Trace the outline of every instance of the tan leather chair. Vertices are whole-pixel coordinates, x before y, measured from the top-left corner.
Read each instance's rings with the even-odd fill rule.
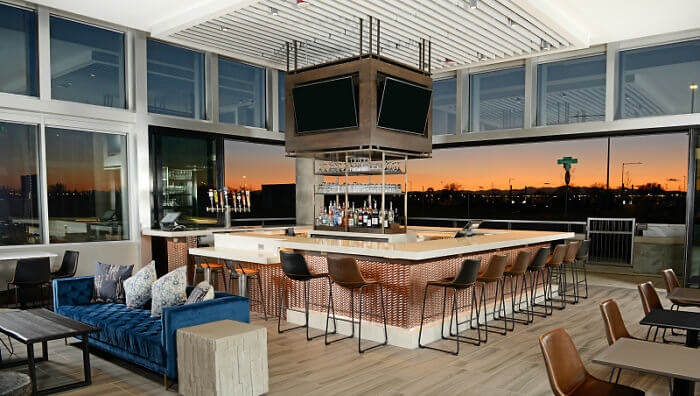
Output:
[[[637,285],[642,302],[643,309],[645,316],[654,310],[664,310],[663,306],[656,290],[651,282],[649,281]],[[647,333],[645,340],[648,340],[653,326],[650,326]],[[659,328],[657,327],[655,331],[653,341],[656,341],[656,336],[657,338]],[[662,338],[665,342],[665,334],[667,329],[663,330]]]
[[[386,311],[383,293],[383,285],[379,281],[366,278],[362,275],[359,266],[354,258],[346,256],[333,255],[329,254],[327,258],[328,268],[328,273],[331,283],[327,315],[325,343],[328,345],[349,338],[354,338],[354,293],[357,289],[359,296],[358,350],[360,354],[369,350],[388,344],[388,336],[386,324]],[[363,288],[375,285],[379,287],[383,321],[384,325],[385,340],[383,343],[362,349],[362,341],[361,337],[362,323],[362,302]],[[344,320],[336,318],[332,290],[334,284],[349,290],[351,298],[351,316],[352,330],[351,335],[330,341],[328,341],[328,324],[330,316],[330,310],[333,309],[333,320]]]
[[[564,244],[559,245],[556,245],[554,251],[547,261],[546,266],[548,273],[548,292],[549,294],[547,298],[550,304],[550,313],[555,308],[562,310],[566,308],[565,285],[562,285],[562,267],[567,251],[568,245]],[[557,293],[560,297],[559,299],[554,299],[553,284],[555,277],[560,286]],[[552,304],[558,301],[561,305],[556,307]]]
[[[418,343],[419,348],[425,348],[458,355],[461,342],[467,342],[478,346],[481,342],[481,329],[479,325],[479,305],[476,300],[476,281],[482,259],[478,259],[467,259],[463,261],[459,271],[455,277],[445,279],[438,281],[428,281],[425,288],[424,297],[421,313],[421,320]],[[426,302],[429,287],[439,287],[444,289],[443,295],[441,333],[441,339],[451,340],[456,342],[456,351],[454,352],[447,350],[421,344]],[[457,304],[457,292],[461,290],[466,290],[471,288],[470,319],[469,317],[470,328],[473,328],[472,323],[474,313],[476,313],[477,331],[477,338],[465,336],[459,334],[459,326],[467,322],[459,323],[458,318],[459,308]],[[450,337],[444,336],[445,313],[447,294],[447,289],[453,289],[453,298],[449,328]],[[482,283],[481,296],[481,301],[485,301],[485,291]],[[453,319],[457,322],[454,334],[452,331],[452,325]]]
[[[483,299],[484,303],[484,322],[483,326],[485,330],[485,337],[484,342],[488,341],[488,332],[494,332],[502,335],[506,335],[508,330],[508,321],[505,310],[504,287],[504,274],[507,263],[507,255],[492,255],[485,270],[479,273],[476,280],[485,288],[486,284],[496,283],[496,289],[494,295],[494,304],[492,312],[493,321],[500,320],[501,312],[499,312],[498,318],[496,315],[499,291],[501,299],[500,300],[501,304],[498,310],[502,310],[502,314],[504,325],[501,327],[491,325],[495,330],[489,328],[485,302],[485,298]]]
[[[633,388],[600,380],[594,377],[587,371],[571,338],[564,329],[559,328],[540,336],[539,341],[547,370],[550,383],[553,393],[558,396],[601,395],[631,396],[644,395],[644,392]]]
[[[673,269],[664,269],[662,273],[664,277],[666,290],[669,295],[674,289],[682,287],[681,286],[678,279]],[[681,307],[690,307],[697,306],[697,304],[692,302],[676,298],[669,298],[672,303],[671,310],[677,310]]]
[[[608,299],[600,303],[600,308],[605,328],[606,335],[609,345],[611,345],[621,338],[639,339],[638,338],[631,336],[625,325],[617,304],[613,299]],[[617,383],[621,372],[621,368],[614,368],[611,372],[609,381],[611,381],[616,369],[619,371],[615,382]]]
[[[533,322],[535,316],[531,314],[531,305],[528,296],[528,292],[527,270],[532,260],[532,252],[524,250],[519,252],[515,262],[512,266],[507,266],[504,273],[510,279],[510,293],[512,310],[511,323],[514,328],[515,322],[526,325]],[[520,314],[525,313],[526,319],[515,318],[515,313]],[[515,294],[518,290],[520,286],[520,292],[517,306],[515,300]],[[523,295],[525,295],[525,311],[523,312],[522,307]]]

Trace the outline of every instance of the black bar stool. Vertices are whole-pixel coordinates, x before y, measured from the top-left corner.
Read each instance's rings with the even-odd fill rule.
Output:
[[[15,290],[15,304],[22,309],[27,308],[26,293],[26,289],[40,288],[40,304],[43,305],[44,301],[44,288],[50,284],[50,260],[47,256],[40,258],[30,258],[17,260],[13,279],[7,282],[7,290],[9,295],[10,286],[13,286]]]
[[[309,296],[308,283],[314,279],[324,279],[328,280],[330,289],[330,281],[327,273],[318,273],[314,274],[310,272],[306,261],[303,255],[293,252],[280,251],[280,259],[281,265],[284,275],[282,279],[282,287],[280,299],[280,308],[278,322],[278,333],[282,333],[301,328],[306,328],[306,335],[307,341],[320,337],[323,333],[313,337],[309,337]],[[281,321],[284,303],[285,283],[285,277],[293,281],[302,282],[304,286],[305,314],[305,324],[287,329],[281,329]],[[334,321],[334,334],[336,330]]]
[[[466,342],[478,346],[481,342],[481,330],[479,324],[479,305],[476,300],[476,281],[482,259],[468,259],[463,261],[460,270],[456,277],[452,278],[447,278],[440,281],[428,281],[425,288],[424,299],[421,314],[421,320],[418,343],[419,347],[458,355],[460,347],[460,342]],[[428,289],[430,286],[443,288],[442,320],[441,325],[441,338],[447,340],[451,340],[456,342],[456,351],[454,352],[434,347],[426,346],[421,344],[422,333],[425,314],[425,309]],[[470,319],[469,317],[470,328],[473,320],[474,309],[476,309],[477,327],[477,338],[463,336],[459,334],[459,326],[465,322],[459,323],[458,318],[458,314],[460,307],[457,306],[457,292],[460,290],[466,290],[471,288]],[[450,337],[444,336],[445,313],[447,293],[447,289],[453,289],[453,300],[449,327]],[[484,286],[482,283],[481,294],[481,300],[485,300]],[[453,318],[456,324],[455,334],[452,333],[452,324]]]
[[[66,278],[74,277],[77,270],[79,256],[79,252],[77,251],[66,250],[63,257],[61,266],[58,271],[51,273],[51,280],[55,279]]]
[[[584,283],[585,289],[585,295],[581,295],[579,292],[579,297],[586,299],[588,298],[587,267],[586,269],[588,260],[591,241],[590,239],[586,239],[581,242],[578,249],[574,263],[577,271],[583,271],[583,280],[579,279],[577,281],[577,288],[579,284]]]
[[[534,318],[531,314],[531,305],[528,298],[528,290],[527,271],[531,261],[532,253],[524,250],[519,252],[514,265],[506,267],[504,274],[510,279],[510,293],[512,309],[511,320],[511,331],[514,330],[515,322],[526,325],[533,322]],[[520,285],[520,291],[519,298],[516,309],[515,295]],[[526,319],[515,318],[515,314],[521,314],[525,313]],[[522,311],[522,305],[523,295],[525,295],[525,311]]]
[[[504,326],[502,327],[491,325],[493,329],[489,329],[488,320],[488,314],[486,308],[486,298],[483,298],[484,318],[485,339],[482,341],[487,342],[488,336],[488,332],[494,332],[502,335],[506,335],[508,330],[507,316],[505,311],[504,288],[504,273],[507,263],[507,255],[492,255],[485,271],[478,274],[477,281],[481,283],[484,288],[486,284],[492,283],[496,282],[496,289],[494,295],[494,304],[492,314],[493,321],[500,320],[501,312],[497,319],[496,312],[502,309]],[[499,290],[501,294],[500,308],[497,308]]]
[[[264,314],[264,318],[267,322],[267,313],[260,273],[259,269],[243,268],[240,262],[235,263],[231,260],[225,260],[225,263],[229,271],[227,292],[232,295],[232,288],[233,280],[239,280],[241,276],[245,277],[246,286],[245,291],[245,297],[249,297],[250,302],[256,302],[261,305]],[[248,283],[252,280],[257,282],[259,299],[254,299],[250,298],[250,288]]]
[[[364,278],[355,259],[351,257],[343,256],[328,255],[327,259],[330,283],[329,302],[326,324],[326,334],[325,341],[326,345],[350,338],[354,338],[354,291],[358,289],[359,300],[358,347],[359,354],[367,351],[388,344],[388,336],[386,322],[386,311],[383,293],[383,286],[381,282],[371,279]],[[361,335],[362,325],[362,297],[364,288],[373,285],[379,286],[380,295],[384,327],[385,341],[382,343],[362,349],[361,345],[362,341]],[[351,320],[352,328],[351,335],[328,341],[328,321],[330,317],[330,310],[333,309],[333,319],[336,320],[332,290],[333,283],[339,286],[349,290],[351,299]],[[344,319],[337,319],[343,321],[348,321]]]
[[[550,314],[552,313],[554,308],[561,310],[565,309],[566,305],[566,282],[562,282],[563,278],[564,278],[562,274],[563,270],[562,266],[567,250],[567,245],[562,244],[555,246],[553,253],[547,260],[546,266],[548,273],[547,301],[549,301]],[[553,284],[556,277],[559,287],[557,294],[561,297],[558,299],[554,299]],[[561,305],[557,307],[554,306],[553,302],[559,302]]]
[[[530,294],[531,312],[533,319],[535,315],[542,317],[546,317],[552,314],[548,309],[547,298],[547,278],[545,274],[546,270],[546,263],[549,257],[550,251],[550,247],[541,247],[537,252],[534,257],[528,268],[528,272],[530,276],[531,280],[530,284],[531,288]],[[542,286],[543,290],[542,296],[543,304],[536,303],[537,296],[536,291],[539,286]],[[535,307],[544,307],[544,311],[535,310]],[[538,283],[538,278],[542,280]]]

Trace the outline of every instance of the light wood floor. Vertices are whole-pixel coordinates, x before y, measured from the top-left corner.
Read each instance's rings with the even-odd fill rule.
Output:
[[[474,395],[546,395],[551,393],[537,339],[539,335],[551,329],[563,327],[571,334],[586,366],[593,375],[607,379],[610,369],[590,362],[606,345],[598,303],[608,297],[617,300],[631,333],[642,338],[647,331],[636,323],[642,317],[642,308],[636,289],[592,286],[590,298],[563,311],[557,311],[549,318],[536,318],[535,323],[528,326],[517,325],[516,331],[505,336],[490,334],[488,343],[479,347],[464,344],[459,357],[424,349],[410,350],[387,346],[359,355],[356,343],[349,340],[329,346],[324,345],[321,338],[307,343],[302,330],[278,335],[275,321],[271,318],[267,323],[257,316],[253,322],[268,327],[268,346],[271,395],[336,395],[340,394],[423,395],[461,394]],[[168,392],[164,391],[161,377],[100,353],[92,356],[93,385],[69,393],[75,395],[174,394],[176,386]],[[40,386],[52,386],[76,379],[81,375],[81,354],[78,348],[64,346],[61,340],[49,345],[50,361],[38,365]],[[666,378],[623,371],[620,382],[646,391],[648,395],[668,395]],[[441,341],[434,345],[451,348],[454,344]]]

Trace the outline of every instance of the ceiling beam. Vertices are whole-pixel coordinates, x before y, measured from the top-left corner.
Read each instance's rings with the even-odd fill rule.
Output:
[[[226,14],[231,13],[259,2],[261,0],[210,0],[202,1],[192,2],[192,6],[185,9],[175,15],[156,21],[150,29],[151,36],[164,39],[171,35]]]

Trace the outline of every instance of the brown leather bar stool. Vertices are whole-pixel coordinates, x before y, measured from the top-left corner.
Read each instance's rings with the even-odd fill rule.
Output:
[[[552,313],[554,308],[561,310],[565,309],[566,303],[566,298],[564,297],[566,285],[561,283],[562,277],[562,264],[563,264],[567,249],[567,245],[561,244],[556,246],[552,254],[547,261],[546,266],[548,273],[548,292],[547,301],[549,301],[550,314]],[[559,284],[559,289],[556,293],[562,298],[554,299],[553,284],[555,276]],[[553,302],[558,302],[562,304],[555,308]]]
[[[567,303],[572,304],[576,304],[579,302],[578,281],[576,266],[576,259],[580,244],[578,241],[571,241],[566,244],[566,250],[563,262],[560,267],[561,271],[559,272],[560,278],[560,287],[563,287],[564,292],[562,296],[561,292],[559,294],[563,299],[567,299]],[[573,292],[572,294],[568,294],[567,270],[567,266],[569,270],[570,268],[572,281],[571,284]],[[568,298],[572,298],[569,301]]]
[[[325,340],[326,345],[350,338],[354,338],[354,293],[357,289],[359,296],[358,348],[359,353],[363,353],[367,351],[388,344],[388,336],[386,324],[386,310],[383,292],[383,286],[381,282],[371,279],[364,278],[355,259],[351,257],[331,255],[327,255],[328,271],[330,282],[329,302],[327,314]],[[385,342],[363,349],[361,348],[362,342],[361,334],[362,326],[362,302],[363,288],[375,285],[379,287],[384,326]],[[346,289],[350,292],[351,302],[351,320],[352,328],[351,335],[328,341],[328,323],[330,316],[330,310],[333,309],[333,316],[334,320],[348,321],[344,319],[337,319],[335,313],[333,296],[332,292],[334,284]]]
[[[548,309],[547,300],[547,278],[545,274],[546,270],[546,263],[550,255],[550,247],[541,247],[538,250],[528,268],[528,272],[530,276],[531,280],[530,284],[531,288],[530,294],[531,310],[532,317],[536,316],[545,317],[551,315],[551,313]],[[537,289],[541,284],[543,291],[542,296],[543,304],[535,303],[538,297],[536,293]],[[539,311],[534,308],[537,307],[544,307],[544,311]],[[538,283],[538,278],[542,280]]]
[[[221,274],[224,283],[226,283],[226,276],[225,272],[224,265],[219,263],[207,261],[209,259],[201,256],[195,256],[194,282],[196,285],[197,274],[201,273],[204,280],[206,280],[213,286],[216,291],[217,287],[218,279],[218,274]],[[224,284],[224,289],[227,290],[228,286]]]
[[[491,325],[491,330],[488,325],[488,314],[486,308],[486,299],[482,298],[484,311],[484,323],[485,335],[484,342],[488,341],[488,332],[493,332],[503,335],[507,335],[508,327],[507,316],[505,311],[504,288],[504,273],[507,263],[507,255],[493,255],[484,271],[478,274],[477,281],[485,288],[486,284],[496,283],[496,290],[494,294],[494,304],[492,314],[493,321],[500,320],[501,312],[497,319],[496,315],[499,290],[501,295],[501,306],[497,310],[503,310],[503,320],[504,326],[502,327]]]
[[[421,314],[421,320],[418,344],[420,348],[425,348],[458,355],[461,342],[467,342],[478,346],[481,342],[481,332],[479,324],[479,305],[476,300],[476,281],[480,267],[481,259],[468,259],[463,261],[458,274],[452,278],[448,278],[438,281],[428,281],[425,288],[424,297]],[[426,346],[421,344],[422,333],[425,314],[425,309],[428,290],[430,286],[443,288],[442,320],[441,325],[441,338],[447,340],[451,340],[456,342],[456,351],[454,352],[434,347]],[[463,336],[459,334],[459,326],[465,322],[459,323],[457,318],[460,307],[457,306],[457,292],[461,290],[467,290],[471,288],[470,319],[469,318],[470,327],[473,320],[474,309],[476,309],[477,329],[477,338]],[[445,313],[447,294],[448,289],[453,289],[453,300],[449,327],[450,337],[444,336]],[[453,318],[456,323],[455,335],[452,332],[452,324]],[[483,284],[482,283],[481,298],[484,302],[485,294]]]
[[[528,297],[528,290],[527,271],[531,261],[532,253],[524,250],[519,252],[515,263],[511,266],[507,266],[503,274],[508,277],[510,281],[510,294],[512,310],[511,317],[511,331],[515,328],[515,322],[526,325],[530,323],[535,319],[531,315],[530,303]],[[515,295],[520,285],[520,291],[519,298],[516,309]],[[525,313],[526,319],[515,318],[515,315]],[[522,311],[522,307],[523,293],[525,296],[525,312]]]
[[[280,298],[280,307],[278,321],[278,333],[282,333],[301,328],[306,328],[306,335],[307,341],[309,341],[322,336],[322,334],[312,337],[309,336],[309,295],[308,284],[311,280],[318,279],[324,279],[328,281],[330,286],[330,281],[327,273],[311,273],[303,255],[293,252],[288,252],[280,250],[280,259],[281,267],[283,272],[281,293]],[[305,318],[305,324],[286,329],[281,329],[281,321],[284,303],[285,285],[285,277],[293,281],[302,282],[304,286]],[[336,332],[336,326],[332,334]]]
[[[579,298],[587,299],[588,297],[587,269],[587,265],[591,243],[591,239],[588,239],[581,241],[578,250],[574,263],[577,273],[577,293],[578,291],[578,285],[583,283],[585,287],[585,295],[581,295],[581,293],[578,293]],[[584,272],[583,273],[583,279],[578,278],[580,271]]]
[[[606,337],[610,346],[620,339],[623,338],[638,339],[630,335],[625,325],[617,304],[613,299],[608,299],[600,303],[600,309],[605,327]],[[613,368],[609,380],[611,382],[616,369],[619,371],[615,383],[618,382],[621,370],[620,368]]]
[[[267,313],[260,273],[259,269],[243,268],[240,262],[235,263],[231,260],[226,260],[225,263],[229,271],[227,292],[232,295],[232,288],[233,280],[239,280],[241,276],[245,277],[246,286],[245,291],[245,297],[249,298],[251,302],[257,302],[263,309],[264,317],[267,321]],[[250,291],[249,282],[252,281],[257,281],[259,299],[250,298]]]
[[[652,282],[648,281],[637,285],[638,290],[642,301],[643,310],[645,315],[649,314],[652,310],[664,310],[663,306],[656,290],[653,286]],[[671,342],[670,340],[666,340],[665,336],[667,329],[663,328],[662,339],[665,342]],[[650,326],[646,335],[645,340],[649,340],[650,333],[653,327],[654,326]],[[654,334],[653,341],[655,342],[657,337],[659,328],[657,327]]]
[[[559,328],[546,333],[538,338],[545,362],[552,391],[556,396],[591,395],[604,395],[631,396],[644,395],[644,392],[630,387],[603,381],[594,377],[587,371],[571,338],[564,329]]]

